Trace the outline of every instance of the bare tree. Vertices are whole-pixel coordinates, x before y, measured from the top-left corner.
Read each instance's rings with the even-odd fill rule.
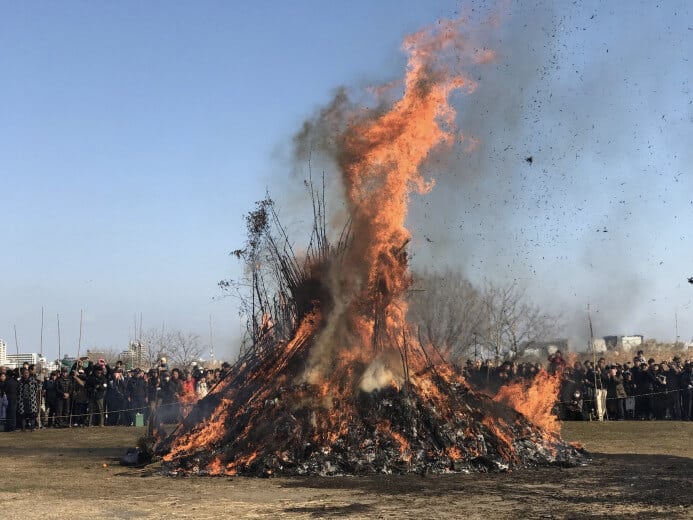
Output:
[[[108,348],[104,348],[92,349],[87,350],[87,354],[90,358],[92,362],[96,362],[99,358],[104,360],[109,366],[114,366],[116,361],[120,359],[122,351],[112,347]]]
[[[143,357],[148,367],[154,367],[162,357],[168,357],[170,350],[169,345],[172,343],[171,332],[167,332],[162,329],[151,328],[142,335],[141,342],[144,346],[143,351]]]
[[[193,363],[198,361],[203,351],[203,347],[201,346],[199,336],[192,333],[184,333],[177,331],[171,334],[171,343],[169,346],[169,353],[174,366],[184,369],[189,369]]]
[[[204,349],[200,342],[199,336],[193,333],[184,333],[178,330],[151,329],[144,333],[142,341],[145,346],[144,357],[147,363],[151,367],[156,366],[159,360],[163,357],[167,358],[169,366],[185,369],[190,367],[192,363],[198,361]]]
[[[474,352],[477,337],[485,332],[487,319],[483,300],[480,293],[461,273],[448,270],[442,273],[422,272],[414,275],[414,285],[409,297],[409,320],[417,325],[423,340],[431,344],[447,358],[456,361]]]
[[[483,305],[488,318],[487,325],[484,336],[484,344],[497,361],[510,352],[515,357],[520,356],[525,349],[534,342],[556,337],[561,330],[560,317],[544,311],[528,299],[525,289],[514,283],[503,285],[498,285],[486,280],[483,291]]]

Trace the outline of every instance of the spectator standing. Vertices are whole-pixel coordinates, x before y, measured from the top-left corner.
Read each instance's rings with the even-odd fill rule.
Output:
[[[105,396],[108,385],[103,364],[96,364],[93,369],[92,373],[87,378],[87,382],[86,386],[89,399],[89,426],[97,425],[102,428],[105,424]]]
[[[149,370],[146,390],[146,394],[148,406],[148,415],[147,420],[150,420],[156,416],[158,406],[160,397],[159,395],[161,389],[160,384],[159,371],[153,368]]]
[[[127,389],[122,369],[116,365],[116,367],[108,383],[109,385],[106,396],[108,413],[108,425],[124,425],[128,424],[128,415],[126,409],[128,408]]]
[[[71,398],[74,392],[74,381],[69,377],[68,368],[64,366],[61,369],[60,377],[58,377],[55,383],[56,399],[56,412],[54,422],[54,426],[60,428],[67,426],[69,426],[71,407],[70,408]]]
[[[163,380],[161,384],[161,399],[162,397],[160,416],[162,422],[169,423],[177,421],[179,414],[178,400],[182,394],[182,384],[179,375],[179,371],[175,367],[169,376],[168,372],[163,372]]]
[[[55,419],[57,408],[57,395],[56,382],[58,378],[58,371],[53,371],[48,378],[43,380],[43,393],[46,410],[46,420],[45,427],[50,427],[55,425]]]
[[[37,428],[37,419],[39,411],[39,402],[41,389],[39,383],[36,378],[30,377],[30,373],[28,368],[22,370],[18,388],[17,413],[20,418],[22,431],[25,431],[28,427],[31,432]]]
[[[196,388],[196,392],[198,399],[202,399],[203,398],[208,394],[208,390],[206,378],[203,376],[197,381]]]
[[[612,417],[622,421],[625,417],[625,399],[627,395],[623,384],[624,380],[620,370],[615,365],[608,369],[606,383],[607,397],[607,410]]]
[[[688,421],[693,420],[693,361],[689,361],[686,365],[680,379],[680,386],[683,393],[682,404],[682,419]]]
[[[5,390],[7,375],[4,371],[0,373],[0,426],[4,426],[6,421],[8,402]]]
[[[182,394],[188,397],[195,395],[195,382],[191,373],[186,371],[184,375],[184,379],[182,383]]]
[[[86,375],[83,369],[79,369],[73,376],[74,387],[72,415],[71,419],[74,426],[87,426],[87,417],[89,398],[86,387]]]
[[[140,413],[144,414],[147,401],[147,384],[144,378],[144,372],[138,368],[133,372],[133,377],[128,380],[127,387],[127,392],[130,410],[130,416],[129,425],[135,425],[135,414]]]
[[[16,369],[13,371],[8,371],[6,376],[5,387],[5,393],[8,402],[6,414],[5,431],[10,432],[16,430],[17,411],[18,405],[18,370]]]

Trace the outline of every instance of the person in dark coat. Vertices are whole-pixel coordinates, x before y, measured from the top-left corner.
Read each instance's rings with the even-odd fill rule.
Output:
[[[135,415],[138,413],[144,413],[147,401],[147,395],[146,382],[144,379],[144,373],[141,369],[137,368],[134,373],[133,377],[128,380],[127,387],[127,393],[130,411],[130,417],[129,424],[131,425],[135,424]]]
[[[679,380],[681,391],[683,392],[682,405],[682,419],[688,421],[693,420],[693,361],[689,361],[684,368]]]
[[[636,381],[638,396],[636,403],[640,418],[650,420],[654,419],[654,407],[653,394],[656,381],[655,375],[652,371],[647,363],[641,363],[637,375]]]
[[[86,426],[88,418],[87,413],[88,412],[89,398],[87,391],[86,384],[87,377],[82,368],[75,373],[72,374],[73,378],[74,388],[71,418],[73,422],[73,426]]]
[[[44,380],[42,385],[46,408],[46,422],[45,427],[50,427],[55,425],[55,418],[57,410],[57,399],[58,399],[56,387],[56,382],[59,375],[57,371],[53,371],[48,378]]]
[[[28,427],[31,432],[37,428],[37,417],[39,412],[40,384],[35,378],[31,377],[28,369],[22,369],[21,374],[21,378],[18,384],[17,414],[21,422],[21,427],[24,432]]]
[[[105,410],[104,401],[107,388],[107,380],[104,372],[104,368],[101,364],[96,364],[93,369],[91,374],[87,378],[86,386],[89,399],[89,426],[97,425],[101,427],[105,426]]]
[[[160,413],[161,421],[165,423],[172,423],[178,421],[179,415],[179,398],[182,394],[182,383],[179,377],[179,371],[175,368],[170,376],[167,372],[163,372],[163,380],[161,383],[161,398]]]
[[[74,382],[69,376],[68,367],[62,366],[60,377],[58,377],[55,383],[56,399],[56,411],[54,423],[54,426],[58,428],[68,427],[70,422],[71,400],[74,390]]]
[[[109,381],[109,385],[107,393],[108,425],[128,425],[128,416],[127,411],[128,405],[126,381],[123,376],[122,368],[116,368],[113,373]]]
[[[17,370],[7,372],[7,378],[5,384],[5,393],[8,402],[7,406],[5,428],[6,432],[16,431],[17,410],[18,392],[18,370]]]
[[[2,371],[0,374],[0,426],[4,426],[6,421],[8,402],[7,397],[5,391],[5,387],[7,376],[6,372]]]
[[[148,415],[147,419],[149,420],[156,416],[156,413],[159,402],[159,394],[161,389],[160,384],[159,372],[155,369],[150,369],[148,373],[147,388]]]

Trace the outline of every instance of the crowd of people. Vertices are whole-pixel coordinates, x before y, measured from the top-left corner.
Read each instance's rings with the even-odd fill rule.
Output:
[[[196,400],[205,396],[230,368],[229,363],[224,363],[218,369],[206,369],[193,363],[190,369],[169,368],[165,358],[160,359],[157,367],[145,371],[139,368],[127,369],[118,360],[112,368],[102,358],[93,363],[87,358],[80,358],[70,367],[64,366],[55,371],[37,370],[36,366],[25,363],[22,367],[11,369],[0,367],[0,431],[10,432],[18,430],[29,431],[47,427],[58,428],[96,426],[134,426],[140,414],[142,424],[154,416],[159,423],[173,423],[179,421]]]
[[[127,369],[118,360],[112,368],[102,359],[92,362],[82,357],[71,366],[49,373],[28,364],[16,369],[0,368],[0,431],[31,430],[46,427],[60,428],[87,426],[132,426],[138,423],[138,414],[143,424],[152,417],[159,423],[174,423],[179,421],[196,401],[201,398],[232,369],[227,362],[215,369],[206,369],[193,363],[190,369],[169,368],[165,358],[161,359],[156,367],[145,371],[139,368]],[[599,400],[604,398],[603,415],[612,420],[636,419],[645,420],[693,420],[693,360],[683,361],[678,357],[658,362],[653,358],[646,359],[640,350],[630,363],[610,363],[602,356],[595,364],[590,360],[568,363],[559,350],[549,357],[545,367],[542,363],[520,363],[508,361],[497,365],[490,360],[467,361],[462,373],[471,386],[494,395],[504,385],[517,382],[529,382],[544,370],[553,375],[560,370],[562,381],[554,412],[563,420],[585,420],[596,417],[600,413]]]
[[[693,420],[693,360],[683,360],[678,356],[658,362],[653,358],[646,359],[642,350],[630,362],[608,362],[605,357],[600,357],[595,364],[591,360],[568,362],[558,350],[549,357],[546,364],[506,362],[496,366],[489,360],[484,363],[468,361],[463,371],[466,378],[474,387],[495,394],[501,386],[520,381],[530,381],[543,370],[553,374],[560,370],[562,381],[554,413],[564,420],[587,420],[599,416],[599,395],[605,398],[604,416],[611,420]]]

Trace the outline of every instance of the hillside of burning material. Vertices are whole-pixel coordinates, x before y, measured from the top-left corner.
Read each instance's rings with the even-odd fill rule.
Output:
[[[390,385],[370,392],[358,389],[339,398],[327,386],[294,382],[296,370],[305,364],[312,336],[303,337],[299,334],[295,341],[286,345],[278,344],[238,363],[218,388],[199,403],[171,435],[159,442],[156,452],[163,457],[165,471],[172,475],[241,475],[258,476],[289,475],[359,475],[379,473],[437,473],[504,470],[541,465],[576,465],[586,461],[585,453],[562,441],[558,435],[544,430],[510,407],[473,391],[447,366],[429,364],[411,375],[400,387]],[[367,367],[353,366],[358,371]],[[340,385],[334,378],[330,383]]]
[[[170,474],[229,475],[320,475],[501,470],[540,464],[572,465],[584,460],[578,450],[564,443],[545,419],[558,388],[558,377],[537,378],[536,382],[547,386],[525,394],[536,402],[522,403],[523,388],[504,404],[475,393],[431,345],[426,345],[407,319],[407,291],[411,284],[407,247],[412,237],[405,225],[411,192],[427,193],[434,185],[424,178],[425,164],[433,152],[449,152],[458,135],[454,132],[455,110],[448,102],[451,92],[462,89],[470,92],[476,83],[457,70],[460,64],[485,62],[493,53],[480,53],[463,33],[464,20],[441,22],[406,38],[403,45],[409,60],[399,89],[390,85],[373,91],[375,109],[365,109],[341,91],[316,120],[307,122],[297,139],[313,152],[330,156],[343,200],[343,229],[334,247],[329,239],[324,190],[315,190],[309,178],[314,221],[307,251],[297,256],[269,197],[247,216],[248,236],[246,247],[235,252],[246,262],[250,291],[248,332],[253,345],[211,393],[199,403],[171,435],[159,441],[156,450]]]

